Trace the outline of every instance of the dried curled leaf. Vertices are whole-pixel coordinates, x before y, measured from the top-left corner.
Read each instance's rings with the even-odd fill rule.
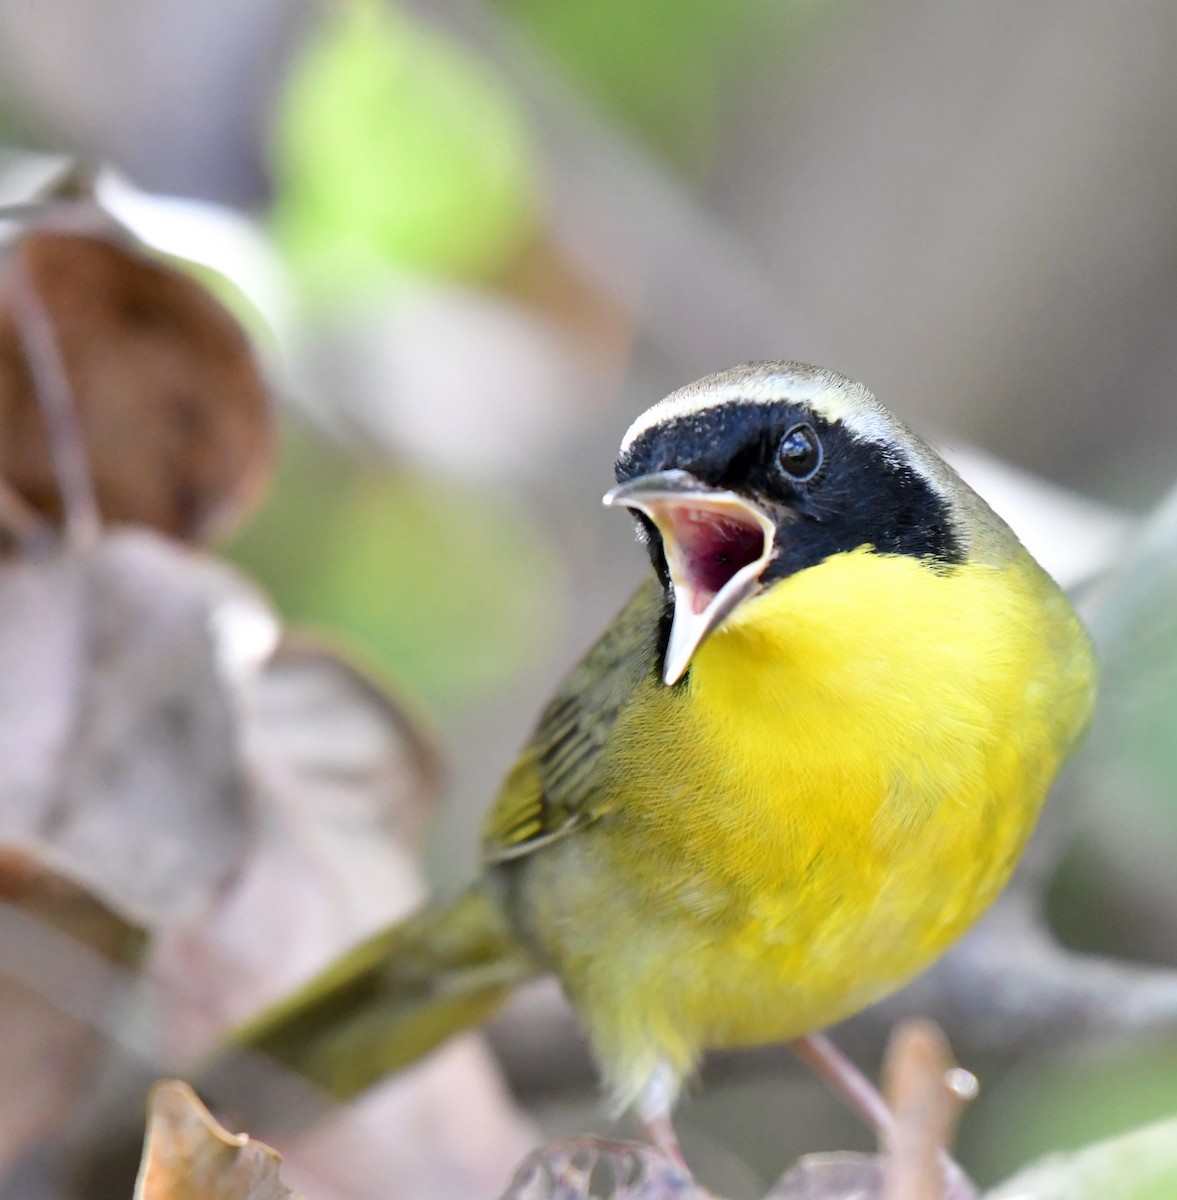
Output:
[[[202,906],[242,859],[248,841],[247,787],[240,748],[236,674],[248,674],[250,653],[263,658],[277,632],[273,619],[259,595],[231,570],[140,530],[110,535],[92,548],[0,563],[0,758],[0,844],[14,847],[79,883],[130,920],[153,927]]]
[[[44,314],[65,379],[101,515],[107,522],[144,524],[182,540],[205,539],[243,517],[265,474],[271,451],[271,426],[266,386],[246,334],[229,312],[195,279],[146,255],[90,202],[76,199],[48,205],[36,224],[8,246],[0,263],[0,477],[34,509],[58,522],[64,517],[60,455],[45,422],[45,383],[30,336],[28,303]]]
[[[244,1135],[230,1134],[214,1120],[189,1086],[177,1081],[166,1081],[154,1087],[150,1103],[147,1139],[134,1200],[300,1200],[297,1194],[284,1185],[279,1177],[280,1156],[267,1146]]]

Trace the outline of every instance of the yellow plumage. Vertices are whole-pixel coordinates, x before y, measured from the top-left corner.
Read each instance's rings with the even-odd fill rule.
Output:
[[[782,1040],[828,1025],[905,983],[972,923],[1007,881],[1063,756],[1087,720],[1092,692],[1087,640],[1062,594],[1024,552],[1002,568],[981,563],[941,574],[909,558],[855,551],[784,581],[747,604],[699,649],[683,693],[652,685],[617,725],[598,775],[602,806],[613,814],[537,858],[525,887],[528,921],[589,1026],[603,1068],[621,1106],[632,1104],[659,1059],[686,1074],[702,1049]]]

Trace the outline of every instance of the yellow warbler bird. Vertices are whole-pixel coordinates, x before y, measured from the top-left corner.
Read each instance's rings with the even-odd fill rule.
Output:
[[[625,436],[606,504],[631,510],[654,572],[557,692],[504,784],[485,824],[481,877],[453,904],[432,906],[367,942],[239,1033],[234,1042],[263,1050],[345,1098],[491,1012],[515,984],[544,971],[556,974],[583,1021],[615,1109],[633,1108],[659,1143],[674,1149],[670,1109],[704,1050],[790,1040],[876,1122],[884,1119],[863,1080],[815,1032],[901,987],[971,925],[1007,882],[1059,766],[1088,721],[1096,673],[1089,641],[1065,596],[985,503],[862,385],[829,371],[786,361],[743,365],[682,388],[639,417]]]

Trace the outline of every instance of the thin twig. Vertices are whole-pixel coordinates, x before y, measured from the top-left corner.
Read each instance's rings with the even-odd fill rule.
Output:
[[[6,289],[36,398],[40,406],[63,509],[66,540],[77,546],[93,545],[98,539],[102,528],[94,483],[88,461],[75,398],[67,373],[51,318],[28,270],[18,257],[14,257],[7,270]]]
[[[885,1137],[887,1154],[886,1171],[886,1195],[889,1200],[941,1200],[946,1196],[963,1196],[973,1194],[970,1186],[948,1154],[962,1105],[972,1094],[967,1082],[972,1076],[953,1067],[947,1039],[935,1022],[916,1019],[901,1023],[890,1040],[884,1067],[886,1099],[894,1120]]]

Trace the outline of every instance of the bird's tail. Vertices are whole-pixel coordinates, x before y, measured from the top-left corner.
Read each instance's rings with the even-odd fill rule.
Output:
[[[483,884],[475,884],[449,905],[433,905],[365,941],[299,989],[230,1035],[231,1049],[256,1051],[271,1057],[341,1100],[355,1096],[384,1076],[413,1063],[450,1036],[489,1017],[515,986],[536,974],[537,967],[510,933],[500,909]]]

